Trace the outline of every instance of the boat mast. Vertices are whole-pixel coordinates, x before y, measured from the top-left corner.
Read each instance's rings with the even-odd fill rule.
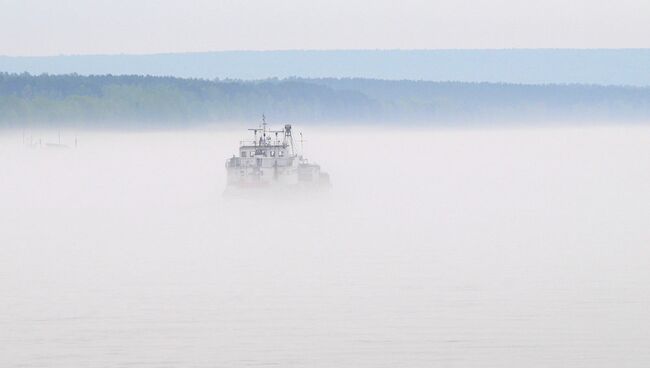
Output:
[[[263,121],[262,125],[263,127],[262,131],[263,131],[262,141],[263,145],[265,145],[267,144],[266,129],[267,124],[265,120],[265,116],[263,113],[262,117],[262,121]]]
[[[283,145],[287,145],[290,144],[291,148],[291,155],[294,156],[295,154],[294,143],[291,130],[291,124],[285,124],[284,136],[284,140]]]
[[[263,127],[254,128],[250,128],[247,130],[255,132],[254,133],[254,146],[256,146],[258,145],[257,134],[258,131],[263,131],[263,136],[265,140],[265,133],[266,127],[265,116],[264,114],[262,115]],[[260,145],[262,145],[261,142],[262,138],[261,136]]]

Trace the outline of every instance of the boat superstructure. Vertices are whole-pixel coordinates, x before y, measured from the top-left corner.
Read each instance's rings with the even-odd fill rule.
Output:
[[[267,128],[267,124],[264,117],[260,127],[247,129],[253,133],[253,140],[240,142],[238,155],[234,155],[226,161],[227,177],[227,184],[229,188],[255,188],[278,187],[286,188],[297,187],[329,187],[329,176],[321,171],[319,165],[310,162],[297,152],[291,124],[285,124],[282,130],[272,130]]]

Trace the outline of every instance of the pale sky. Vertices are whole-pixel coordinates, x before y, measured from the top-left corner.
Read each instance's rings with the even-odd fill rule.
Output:
[[[183,0],[0,0],[0,55],[25,56],[71,54],[161,53],[167,52],[242,50],[333,49],[539,48],[650,48],[650,1],[644,0],[404,0],[397,1],[381,0]]]

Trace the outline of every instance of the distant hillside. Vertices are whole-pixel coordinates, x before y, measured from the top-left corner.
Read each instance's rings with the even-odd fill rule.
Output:
[[[433,123],[517,121],[566,119],[590,121],[595,120],[611,120],[650,121],[650,88],[578,85],[526,85],[477,83],[369,80],[365,79],[278,79],[255,81],[209,80],[143,76],[104,76],[0,74],[0,126],[23,126],[27,124],[73,124],[77,126],[108,126],[139,125],[156,127],[185,126],[208,122],[257,121],[263,112],[277,121],[389,123]]]
[[[143,55],[105,55],[83,56],[21,57],[0,57],[0,71],[15,73],[27,72],[32,73],[97,75],[106,74],[121,75],[128,74],[166,76],[209,79],[220,78],[255,80],[259,79],[296,77],[307,78],[350,78],[507,83],[540,84],[561,84],[570,83],[616,85],[650,86],[650,49],[508,49],[504,50],[413,50],[285,51],[239,51]]]

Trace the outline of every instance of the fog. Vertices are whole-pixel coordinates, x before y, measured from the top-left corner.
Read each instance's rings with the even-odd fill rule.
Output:
[[[160,367],[236,367],[269,365],[285,367],[550,367],[645,367],[650,359],[650,248],[650,126],[614,125],[597,127],[478,129],[394,129],[297,127],[305,133],[304,154],[331,175],[330,192],[292,197],[225,197],[225,159],[233,155],[246,132],[216,130],[136,133],[61,132],[61,139],[70,149],[26,147],[22,132],[0,132],[0,366],[94,367],[117,366]],[[58,131],[27,131],[25,140],[58,142]]]

